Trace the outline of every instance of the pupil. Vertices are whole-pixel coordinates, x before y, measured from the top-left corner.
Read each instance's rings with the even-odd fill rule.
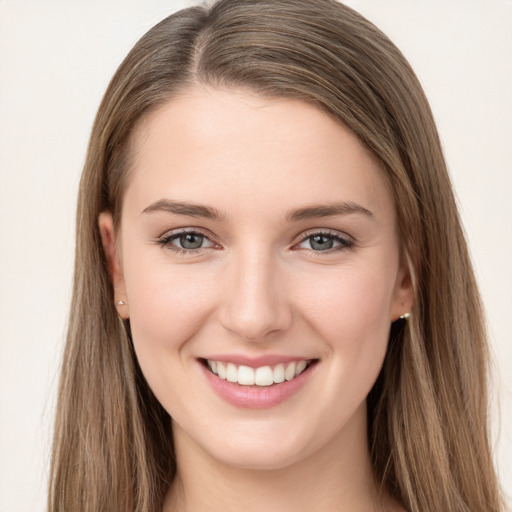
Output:
[[[317,235],[311,238],[311,245],[312,249],[319,250],[327,250],[333,247],[333,239],[329,237],[322,235]]]
[[[180,237],[180,243],[183,248],[190,249],[196,249],[201,247],[203,242],[203,235],[192,234],[188,233],[190,234],[185,234]]]

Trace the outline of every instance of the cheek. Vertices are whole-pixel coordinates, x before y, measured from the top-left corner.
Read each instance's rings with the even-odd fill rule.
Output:
[[[368,268],[354,268],[330,274],[322,285],[309,286],[301,291],[298,296],[303,297],[302,304],[304,310],[309,312],[310,318],[327,329],[337,330],[337,326],[345,325],[353,328],[344,330],[345,334],[362,330],[370,330],[380,324],[390,325],[390,313],[394,284],[389,278],[383,277],[382,272],[368,270]]]
[[[198,293],[199,283],[195,280],[188,279],[176,272],[171,272],[159,275],[147,272],[130,280],[127,292],[130,302],[130,315],[131,323],[139,326],[144,329],[154,333],[158,339],[160,334],[168,339],[181,340],[186,332],[197,326],[207,307],[207,296],[204,289],[202,293]]]
[[[332,357],[335,371],[345,375],[350,374],[356,380],[376,377],[381,366],[387,347],[391,322],[390,312],[394,283],[388,278],[383,277],[383,273],[379,271],[372,271],[367,268],[350,268],[331,276],[326,282],[327,286],[314,286],[301,294],[305,298],[301,308],[308,323],[324,342],[328,357]]]
[[[125,278],[130,317],[130,323],[135,350],[142,369],[148,381],[154,379],[159,370],[161,361],[166,360],[170,364],[185,358],[190,347],[187,342],[203,327],[214,303],[211,274],[208,279],[198,266],[186,265],[169,265],[155,262],[141,253],[137,259],[136,253],[132,252],[131,259],[125,262]]]
[[[179,417],[187,416],[182,401],[183,396],[189,397],[191,403],[200,403],[202,397],[193,395],[195,389],[190,389],[189,371],[195,359],[191,355],[194,345],[193,341],[201,329],[205,326],[213,301],[208,285],[212,280],[204,279],[197,268],[192,272],[192,266],[146,265],[140,259],[131,271],[127,272],[127,295],[130,307],[130,323],[134,348],[139,365],[146,380],[157,399],[168,412]]]

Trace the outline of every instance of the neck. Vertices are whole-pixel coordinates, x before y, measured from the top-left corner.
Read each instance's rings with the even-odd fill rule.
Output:
[[[362,426],[361,421],[349,425],[327,445],[306,458],[282,468],[272,469],[251,469],[235,467],[213,458],[196,443],[177,425],[173,425],[178,471],[166,498],[163,512],[205,512],[221,510],[225,512],[246,511],[289,512],[300,510],[351,512],[394,510],[392,506],[384,505],[384,499],[378,496],[372,473],[365,428],[355,428]],[[366,411],[362,410],[360,420],[366,421]]]

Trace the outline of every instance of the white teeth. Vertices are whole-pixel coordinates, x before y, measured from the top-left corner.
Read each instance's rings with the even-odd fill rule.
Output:
[[[238,383],[242,385],[254,385],[255,383],[255,374],[254,369],[246,366],[240,366],[238,369]]]
[[[216,361],[212,361],[208,360],[208,365],[211,371],[215,374],[217,374],[217,365]]]
[[[285,379],[284,365],[282,364],[278,364],[274,369],[273,375],[273,379],[274,383],[282,383]]]
[[[269,386],[274,383],[273,378],[273,372],[269,365],[268,366],[260,367],[255,370],[255,384],[259,386]]]
[[[292,380],[295,376],[295,372],[296,366],[294,362],[290,362],[292,363],[289,363],[285,370],[285,379],[288,381]]]
[[[238,383],[239,385],[252,386],[254,385],[263,387],[281,383],[286,380],[289,381],[299,375],[307,368],[308,364],[307,360],[301,360],[297,362],[291,362],[286,365],[281,363],[276,365],[273,369],[269,366],[264,366],[254,369],[250,367],[242,365],[238,367],[233,363],[228,363],[217,361],[207,360],[208,366],[213,373],[218,375],[222,379],[232,383]]]
[[[226,378],[226,369],[223,362],[217,362],[217,369],[218,375],[220,378],[225,380]]]
[[[296,364],[295,375],[296,376],[300,375],[304,370],[305,369],[307,364],[306,361],[301,361]]]
[[[226,372],[226,380],[233,383],[238,381],[238,370],[236,366],[232,363],[228,363],[227,365]]]

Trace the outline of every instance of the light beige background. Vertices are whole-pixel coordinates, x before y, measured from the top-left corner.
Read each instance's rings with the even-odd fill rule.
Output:
[[[193,4],[186,0],[0,0],[0,512],[37,512],[45,509],[46,479],[57,374],[63,342],[71,283],[75,200],[77,186],[93,116],[110,76],[134,42],[150,27],[175,9]],[[348,2],[384,30],[406,54],[422,81],[436,116],[458,197],[489,319],[496,368],[494,397],[501,395],[501,419],[496,409],[493,416],[497,460],[504,488],[512,495],[512,207],[512,2],[508,0],[352,0]]]

